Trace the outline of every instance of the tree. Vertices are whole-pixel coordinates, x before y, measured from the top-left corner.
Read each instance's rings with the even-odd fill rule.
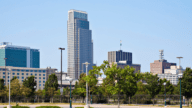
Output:
[[[38,104],[39,102],[39,96],[42,96],[43,94],[43,92],[40,88],[38,91],[35,91],[36,96],[37,94],[38,100]]]
[[[11,79],[11,82],[16,79],[18,78],[15,76]]]
[[[53,96],[59,93],[57,92],[59,91],[55,91],[57,90],[53,87],[49,87],[47,91],[46,90],[46,95],[47,93],[49,97],[50,95],[50,104],[52,102],[53,104]]]
[[[191,99],[192,96],[192,69],[188,68],[187,67],[183,74],[183,76],[181,80],[181,90],[182,96],[183,94],[189,102],[190,97]],[[180,87],[180,82],[178,82],[178,87]],[[189,103],[188,101],[188,105],[189,105]]]
[[[143,94],[147,94],[148,92],[144,84],[143,84],[140,80],[137,84],[138,89],[136,93],[137,94],[142,95]]]
[[[4,79],[0,79],[0,90],[4,90],[5,88],[4,83]]]
[[[25,96],[29,97],[27,96],[33,96],[35,91],[34,85],[35,87],[36,85],[36,83],[34,78],[36,77],[33,76],[31,76],[29,77],[23,81],[23,85],[28,88],[32,90],[30,90],[31,92],[27,93],[29,94]]]
[[[116,64],[112,64],[112,66],[110,67],[108,67],[103,71],[106,76],[106,80],[110,82],[111,84],[106,85],[106,89],[109,93],[114,94],[118,94],[118,108],[120,107],[120,93],[124,93],[128,96],[130,96],[134,95],[137,90],[137,83],[139,76],[138,78],[138,73],[134,73],[134,68],[133,68],[129,66],[124,67],[124,69],[120,68],[118,68]],[[106,61],[104,61],[104,64],[108,64],[108,62]]]
[[[21,95],[28,97],[31,93],[33,91],[31,89],[23,85],[21,85],[20,91]],[[27,98],[27,103],[29,101]]]
[[[166,94],[171,94],[169,95],[173,94],[174,90],[174,86],[170,83],[171,82],[166,80],[168,79],[162,79],[164,80],[160,79],[160,84],[161,82],[160,86],[161,84],[161,89],[159,94],[165,94],[165,88],[166,87]],[[163,83],[166,82],[166,86],[164,88],[164,86]]]
[[[69,95],[70,93],[70,89],[67,87],[63,89],[63,95]]]
[[[45,91],[49,90],[47,89],[50,88],[55,88],[55,90],[58,90],[58,84],[57,77],[54,72],[53,74],[49,75],[49,77],[45,84]]]
[[[147,83],[146,88],[148,92],[148,93],[151,97],[153,100],[153,106],[154,104],[154,98],[158,93],[159,95],[160,89],[161,91],[161,86],[162,86],[159,81],[159,79],[157,75],[153,75],[150,73],[146,72],[144,75],[144,79]]]

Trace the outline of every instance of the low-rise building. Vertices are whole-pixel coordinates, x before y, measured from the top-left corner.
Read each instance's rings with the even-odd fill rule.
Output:
[[[158,76],[160,79],[164,79],[164,78],[170,81],[170,83],[174,84],[172,85],[177,85],[178,81],[179,81],[178,76],[179,73],[183,73],[184,69],[182,69],[181,65],[180,67],[178,66],[171,66],[170,69],[166,69],[164,70],[164,74],[158,74]]]
[[[40,89],[44,89],[45,83],[47,80],[49,75],[53,73],[55,73],[55,71],[58,70],[54,68],[52,70],[51,67],[45,68],[34,68],[18,67],[14,67],[10,66],[4,67],[6,66],[0,66],[0,78],[4,79],[4,85],[6,85],[6,87],[9,83],[9,72],[11,73],[10,75],[10,79],[12,79],[15,75],[19,80],[19,81],[23,82],[24,80],[25,79],[31,76],[32,74],[35,78],[35,80],[37,84],[36,90]]]

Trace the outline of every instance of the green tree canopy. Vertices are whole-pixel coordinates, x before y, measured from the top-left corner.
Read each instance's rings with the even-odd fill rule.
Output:
[[[35,95],[34,94],[36,88],[33,87],[37,85],[36,84],[34,77],[35,78],[34,76],[31,76],[29,77],[23,81],[23,85],[28,88],[31,89],[31,93],[30,91],[29,96]]]
[[[174,91],[174,86],[170,83],[171,82],[166,80],[168,79],[160,79],[161,86],[161,90],[160,90],[159,94],[165,94],[165,87],[166,89],[166,94],[172,95]],[[165,83],[163,82],[166,82],[166,86],[162,85]]]
[[[11,82],[16,79],[18,78],[15,76],[11,79]]]
[[[187,100],[192,97],[192,69],[188,68],[187,67],[183,74],[183,76],[181,80],[181,91],[182,95],[184,95],[187,99]],[[180,87],[180,82],[178,82],[178,87]]]
[[[154,98],[158,93],[159,95],[160,89],[161,91],[161,86],[162,86],[159,80],[159,76],[158,78],[157,73],[156,75],[152,75],[151,73],[146,72],[144,75],[144,79],[147,83],[146,88],[148,92],[148,93],[153,99],[153,106],[154,104]]]
[[[57,77],[54,72],[53,74],[49,75],[49,77],[45,84],[45,89],[47,92],[48,88],[55,88],[56,92],[58,89],[58,82]]]
[[[4,83],[4,79],[1,79],[0,77],[0,90],[6,89],[5,88]]]

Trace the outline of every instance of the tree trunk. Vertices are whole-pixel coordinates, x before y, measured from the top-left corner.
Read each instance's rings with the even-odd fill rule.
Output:
[[[129,105],[130,103],[130,95],[129,97]]]
[[[39,95],[38,97],[38,104],[39,102]]]
[[[154,105],[154,97],[153,99],[153,107]]]
[[[50,104],[51,102],[51,96],[50,98]]]

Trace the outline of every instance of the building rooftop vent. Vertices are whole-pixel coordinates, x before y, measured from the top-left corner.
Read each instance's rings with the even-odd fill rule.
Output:
[[[163,55],[164,56],[163,52],[164,54],[164,50],[159,50],[160,54],[159,57],[160,55],[160,61],[162,62],[164,59]]]
[[[1,42],[1,45],[12,45],[12,43],[10,42]]]

